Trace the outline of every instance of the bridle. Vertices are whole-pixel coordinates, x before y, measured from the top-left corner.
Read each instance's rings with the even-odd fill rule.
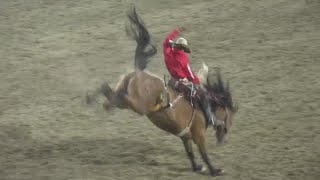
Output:
[[[229,116],[228,109],[226,105],[222,103],[219,99],[214,93],[210,92],[209,93],[209,94],[212,99],[217,105],[218,106],[224,109],[225,113],[225,115],[223,119],[223,120],[216,119],[222,122],[224,123],[222,124],[226,127],[227,123],[227,120]],[[227,131],[227,130],[225,127],[225,131]],[[214,128],[215,130],[215,127]]]

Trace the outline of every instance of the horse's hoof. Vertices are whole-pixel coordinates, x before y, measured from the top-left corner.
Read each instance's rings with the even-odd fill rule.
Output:
[[[197,165],[193,170],[196,172],[200,172],[201,173],[206,171],[206,167],[202,165]]]
[[[219,176],[223,175],[224,171],[225,170],[219,169],[215,169],[211,172],[211,176]]]

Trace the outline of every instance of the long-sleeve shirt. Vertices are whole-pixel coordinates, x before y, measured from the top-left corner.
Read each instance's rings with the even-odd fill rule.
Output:
[[[189,63],[190,61],[187,53],[186,53],[182,50],[178,50],[170,46],[170,39],[171,41],[176,38],[177,38],[180,33],[181,32],[177,29],[173,31],[166,37],[166,38],[163,43],[163,50],[165,63],[168,70],[171,76],[176,79],[182,79],[186,78],[191,82],[195,84],[200,84],[200,82],[198,78],[195,74],[191,69]]]

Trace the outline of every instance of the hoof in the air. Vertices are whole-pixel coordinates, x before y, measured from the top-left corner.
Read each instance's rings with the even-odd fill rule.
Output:
[[[201,173],[206,171],[206,167],[202,165],[197,165],[194,169],[195,172],[197,172]]]
[[[220,169],[215,169],[213,170],[215,171],[211,172],[211,176],[220,176],[224,174],[224,170]]]

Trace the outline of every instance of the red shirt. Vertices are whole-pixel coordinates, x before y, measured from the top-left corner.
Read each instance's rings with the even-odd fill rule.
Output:
[[[177,29],[176,29],[167,36],[163,43],[163,50],[165,63],[168,70],[171,76],[176,79],[182,79],[186,78],[191,82],[195,84],[200,84],[200,82],[198,78],[191,69],[189,65],[189,59],[188,54],[181,50],[178,50],[174,48],[170,47],[170,43],[169,40],[173,40],[173,39],[177,38],[180,33],[181,32]]]

